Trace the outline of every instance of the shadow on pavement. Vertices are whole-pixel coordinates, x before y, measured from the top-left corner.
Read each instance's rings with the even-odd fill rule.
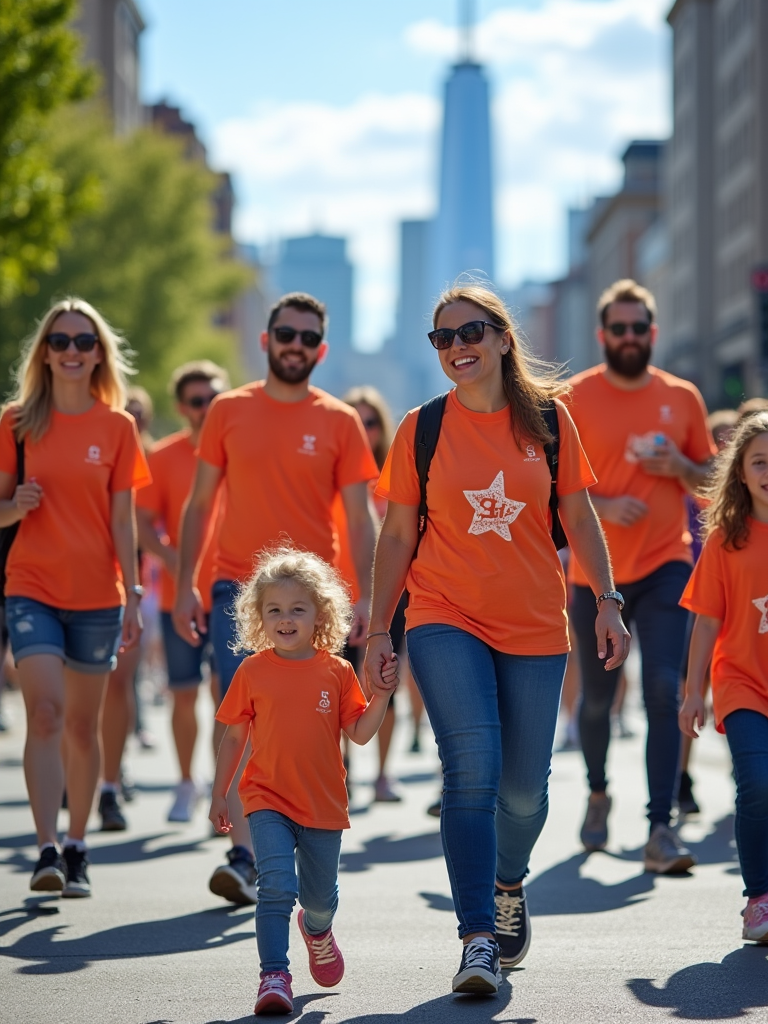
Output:
[[[387,863],[405,863],[442,857],[442,847],[439,832],[431,832],[423,834],[395,839],[388,835],[376,837],[366,841],[362,850],[354,852],[342,852],[340,860],[340,871],[359,872],[368,870],[376,864]]]
[[[344,1019],[338,1024],[444,1024],[448,1021],[456,1022],[461,1021],[470,1024],[492,1024],[504,1010],[508,1009],[512,1000],[513,991],[509,980],[505,977],[500,987],[498,996],[481,998],[469,996],[448,995],[417,1005],[402,1013],[380,1013],[366,1014]],[[499,1018],[505,1024],[537,1024],[537,1018],[505,1018]]]
[[[292,1015],[280,1015],[279,1019],[289,1022],[301,1018],[302,1024],[321,1024],[330,1011],[311,1011],[305,1014],[304,1009],[313,1002],[319,999],[333,998],[337,993],[329,992],[294,996],[294,1009]],[[253,1024],[254,1018],[252,1013],[247,1016],[227,1020],[221,1019],[211,1020],[206,1024]]]
[[[454,912],[454,905],[452,897],[441,894],[425,892],[418,893],[425,901],[429,909],[441,911]]]
[[[87,936],[70,939],[66,938],[67,925],[57,925],[22,936],[14,943],[0,949],[0,955],[13,959],[34,961],[16,969],[18,973],[29,975],[45,975],[77,972],[100,960],[155,957],[217,948],[245,940],[253,941],[253,926],[246,932],[227,933],[253,920],[253,910],[249,908],[217,908],[180,917],[119,925]],[[25,907],[15,911],[7,911],[0,925],[0,934],[7,934],[30,921],[30,913]]]
[[[768,966],[765,947],[745,946],[725,956],[721,963],[698,963],[685,968],[672,975],[663,986],[659,987],[650,979],[634,979],[628,982],[628,987],[637,1000],[647,1006],[672,1009],[675,1018],[700,1021],[730,1019],[746,1016],[750,1009],[768,1007]]]

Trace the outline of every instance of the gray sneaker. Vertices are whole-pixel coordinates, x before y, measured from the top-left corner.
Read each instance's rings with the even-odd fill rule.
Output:
[[[644,846],[644,863],[646,871],[665,874],[686,872],[697,863],[696,857],[682,843],[677,834],[664,824],[658,823],[652,829],[648,843]]]
[[[601,850],[606,847],[608,840],[607,820],[612,806],[612,800],[607,794],[603,794],[598,797],[589,799],[585,819],[580,832],[580,839],[586,851],[591,852]]]

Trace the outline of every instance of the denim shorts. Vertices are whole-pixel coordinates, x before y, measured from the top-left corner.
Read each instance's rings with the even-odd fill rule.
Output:
[[[89,674],[103,674],[114,670],[117,663],[117,653],[121,638],[123,614],[123,606],[89,610],[62,610],[27,597],[9,596],[6,600],[6,619],[12,652],[16,663],[29,656],[39,654],[52,654],[60,657],[66,666],[78,672]]]
[[[212,645],[207,641],[196,647],[185,641],[175,630],[170,612],[162,611],[161,616],[161,624],[168,678],[168,684],[171,689],[182,689],[198,686],[202,680],[202,664],[207,659],[213,673],[215,670]]]

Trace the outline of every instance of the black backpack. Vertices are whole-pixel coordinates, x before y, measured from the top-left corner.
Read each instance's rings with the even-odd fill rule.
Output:
[[[417,419],[414,453],[420,488],[420,503],[418,509],[418,536],[417,549],[426,528],[428,518],[427,485],[430,465],[437,446],[448,394],[446,393],[428,401],[420,407]],[[551,488],[549,505],[552,519],[551,536],[556,549],[560,550],[569,544],[559,516],[557,488],[558,461],[560,444],[557,411],[554,403],[550,403],[542,411],[548,429],[553,440],[545,446],[544,450],[551,477]]]
[[[21,520],[11,525],[0,529],[0,608],[4,608],[5,602],[6,567],[9,551],[18,531]],[[23,484],[25,471],[24,460],[24,442],[16,440],[17,470],[17,484]]]

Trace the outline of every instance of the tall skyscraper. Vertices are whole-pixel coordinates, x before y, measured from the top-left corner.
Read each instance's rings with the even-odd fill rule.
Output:
[[[133,0],[81,0],[75,26],[85,38],[85,58],[98,64],[103,78],[103,91],[113,122],[115,132],[119,135],[128,133],[143,125],[143,111],[139,94],[139,75],[140,67],[139,38],[145,26],[138,4]]]
[[[351,350],[352,344],[352,304],[353,270],[346,253],[346,238],[326,236],[317,233],[309,236],[287,239],[282,244],[280,258],[275,270],[276,283],[280,293],[299,291],[308,292],[326,304],[329,317],[329,339],[338,353]]]

